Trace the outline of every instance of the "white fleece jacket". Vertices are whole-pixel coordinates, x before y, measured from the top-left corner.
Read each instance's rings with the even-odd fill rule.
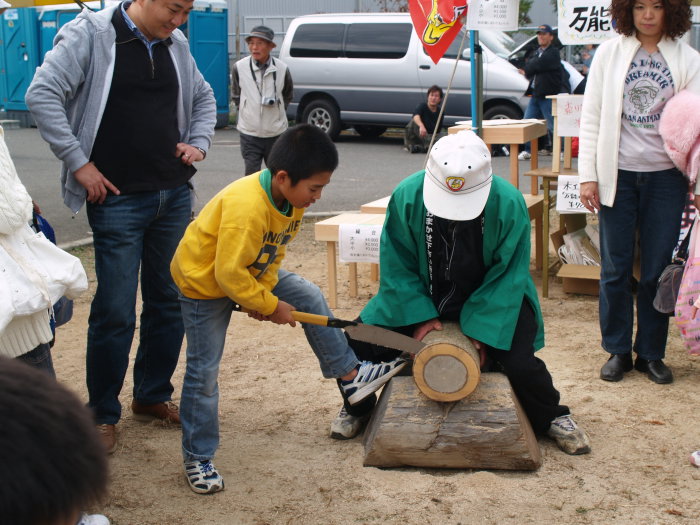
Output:
[[[640,41],[635,37],[620,36],[602,44],[596,52],[590,70],[585,92],[581,117],[578,170],[580,182],[597,182],[601,205],[613,206],[616,190],[624,81],[631,62],[641,45]],[[686,89],[700,94],[700,54],[688,45],[678,40],[664,38],[659,42],[658,47],[670,70],[674,85],[674,93]]]
[[[32,200],[26,189],[19,179],[4,139],[4,130],[0,126],[0,240],[9,238],[26,228],[32,216]],[[40,344],[49,342],[53,336],[50,328],[49,317],[49,304],[47,307],[30,315],[15,317],[8,323],[1,321],[12,315],[10,311],[0,311],[0,355],[11,358],[23,355]],[[0,264],[0,271],[3,279],[0,283],[0,288],[5,295],[10,293],[7,287],[11,282],[8,275],[9,269]],[[0,302],[0,307],[4,308],[8,306],[6,295]]]

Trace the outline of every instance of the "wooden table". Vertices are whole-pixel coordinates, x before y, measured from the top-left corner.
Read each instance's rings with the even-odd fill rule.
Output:
[[[519,189],[519,166],[518,153],[519,145],[527,142],[531,142],[531,150],[530,169],[535,170],[538,166],[538,150],[537,139],[547,133],[547,128],[544,121],[532,122],[522,122],[510,124],[498,125],[489,124],[489,120],[482,123],[482,138],[487,145],[498,144],[510,144],[510,182]],[[447,129],[449,134],[471,129],[471,124],[455,125]],[[537,181],[533,177],[531,184],[531,195],[538,195]]]
[[[341,224],[369,225],[382,225],[384,222],[384,214],[358,213],[344,213],[315,223],[315,239],[319,241],[326,241],[327,251],[328,281],[328,298],[330,308],[337,308],[337,268],[336,264],[337,252],[337,244],[339,240],[339,232]],[[352,298],[357,296],[357,263],[349,263],[349,294]]]
[[[374,213],[385,214],[391,196],[387,196],[370,202],[363,204],[360,209],[361,213]]]

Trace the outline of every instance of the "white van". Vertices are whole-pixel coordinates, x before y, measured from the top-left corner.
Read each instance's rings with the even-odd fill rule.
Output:
[[[428,87],[435,84],[446,90],[462,40],[459,35],[436,66],[425,52],[413,28],[409,13],[352,13],[302,16],[292,20],[281,47],[279,56],[289,67],[294,83],[294,98],[287,111],[290,120],[311,123],[323,128],[334,140],[343,128],[352,127],[364,136],[378,136],[389,127],[403,127],[408,123],[417,104],[426,100]],[[528,82],[508,61],[498,56],[483,43],[483,119],[521,118],[529,100],[524,96]],[[471,115],[471,79],[468,33],[446,106],[444,123],[448,126]]]

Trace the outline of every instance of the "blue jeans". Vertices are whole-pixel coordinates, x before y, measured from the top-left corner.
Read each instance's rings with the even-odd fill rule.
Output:
[[[184,461],[205,460],[213,458],[219,443],[218,406],[218,380],[219,366],[223,352],[226,334],[234,304],[228,297],[209,300],[191,299],[180,295],[181,306],[187,339],[187,361],[181,398],[180,414],[183,434],[182,444]],[[319,362],[323,375],[327,378],[344,376],[357,366],[358,361],[341,330],[333,328],[302,324],[306,337]],[[271,292],[280,299],[292,305],[300,311],[328,316],[332,314],[319,288],[314,284],[291,272],[279,269],[279,282]],[[285,340],[280,340],[272,343],[284,348]]]
[[[655,360],[664,358],[668,329],[668,316],[655,310],[653,304],[658,278],[671,259],[672,252],[678,240],[682,215],[688,190],[688,180],[676,169],[652,172],[634,172],[619,170],[615,199],[612,207],[603,206],[599,213],[601,257],[602,261],[599,304],[599,313],[603,349],[612,354],[626,354],[633,349],[642,359]],[[641,262],[641,274],[637,289],[637,332],[633,345],[632,340],[634,310],[633,305],[633,292],[630,285],[633,267],[636,232],[638,228]]]
[[[121,417],[121,406],[118,399],[127,370],[136,321],[135,310],[137,288],[141,271],[141,293],[143,306],[140,321],[140,339],[134,365],[134,398],[147,405],[170,400],[173,389],[170,380],[178,361],[184,333],[176,286],[171,277],[169,265],[176,248],[191,218],[190,188],[184,184],[176,189],[138,193],[120,196],[109,195],[103,204],[87,204],[88,219],[94,235],[95,261],[97,288],[90,310],[87,344],[87,383],[90,405],[98,424],[116,424]]]
[[[553,133],[553,118],[551,108],[552,101],[544,97],[536,97],[532,96],[530,100],[523,119],[546,119],[549,138],[549,143],[551,148]],[[525,151],[530,152],[530,142],[527,142],[524,146]]]
[[[39,345],[30,351],[16,358],[18,360],[22,361],[36,369],[44,371],[53,378],[55,379],[55,372],[50,349],[51,349],[50,343],[44,343]]]

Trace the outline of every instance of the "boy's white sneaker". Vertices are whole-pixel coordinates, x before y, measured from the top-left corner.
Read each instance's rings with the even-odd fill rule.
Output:
[[[95,514],[90,515],[83,513],[80,518],[80,519],[76,525],[110,525],[109,519],[105,515]]]
[[[689,459],[691,464],[697,467],[700,467],[700,450],[697,450],[692,453],[691,454]]]
[[[185,462],[184,466],[187,479],[191,489],[196,493],[201,494],[208,494],[218,492],[224,490],[224,481],[210,460],[198,461]]]
[[[518,159],[521,160],[527,160],[531,159],[531,153],[526,151],[523,151],[518,155]]]
[[[401,358],[397,358],[389,362],[375,363],[368,361],[361,362],[358,368],[358,373],[354,379],[347,381],[341,381],[340,384],[345,397],[351,405],[356,404],[380,388],[402,369],[407,363],[405,359]]]
[[[570,415],[563,415],[553,420],[547,433],[549,437],[555,440],[560,449],[566,453],[572,455],[586,454],[590,452],[590,441],[586,433],[578,426]]]
[[[330,438],[342,440],[352,439],[361,433],[369,419],[371,414],[367,414],[363,416],[355,416],[348,414],[344,406],[343,406],[338,414],[331,424]]]

